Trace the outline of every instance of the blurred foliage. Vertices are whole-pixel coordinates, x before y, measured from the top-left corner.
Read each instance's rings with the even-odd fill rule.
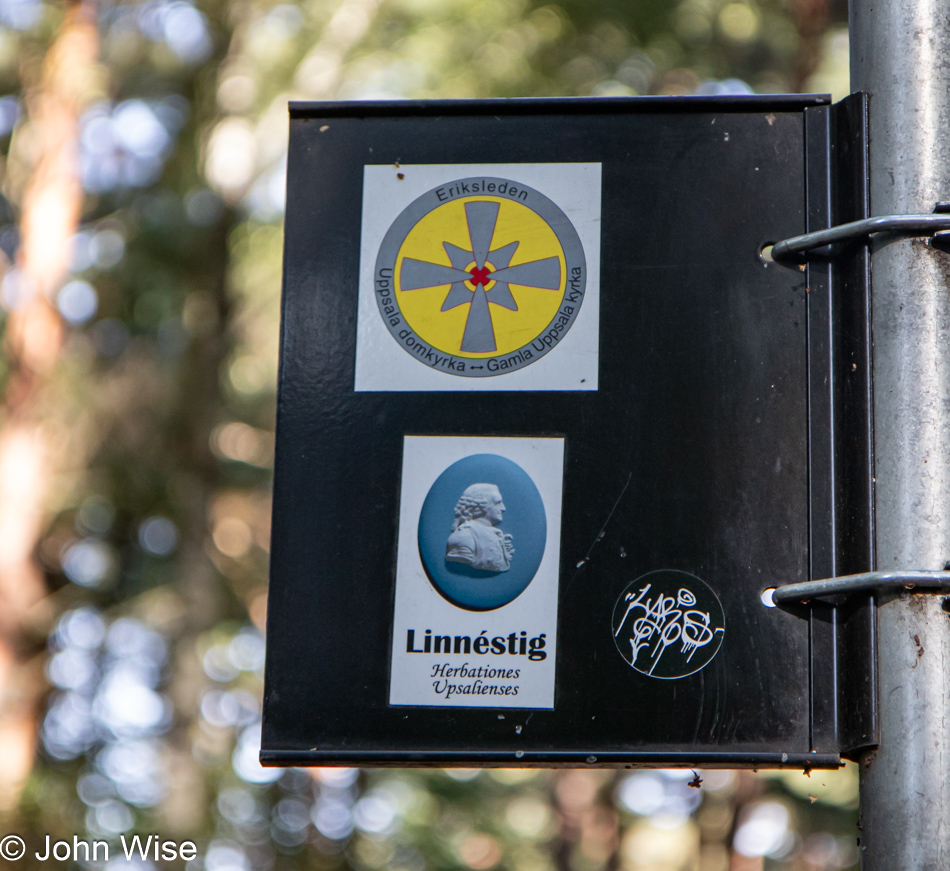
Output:
[[[81,79],[85,111],[75,137],[86,200],[71,250],[71,275],[51,297],[68,329],[56,369],[36,401],[35,415],[55,443],[42,538],[34,544],[49,594],[25,614],[16,652],[24,682],[46,682],[36,726],[41,739],[37,758],[16,804],[0,810],[0,830],[17,832],[38,848],[45,836],[115,839],[130,830],[198,842],[199,856],[188,868],[221,871],[260,869],[545,869],[658,871],[846,868],[855,865],[856,773],[704,772],[702,789],[692,787],[693,772],[264,770],[257,764],[274,417],[288,99],[455,98],[540,95],[720,94],[818,89],[847,94],[847,40],[844,4],[802,0],[310,0],[295,5],[249,0],[102,0],[95,6],[101,42],[99,59]],[[35,161],[38,121],[29,111],[44,57],[63,18],[63,6],[38,0],[0,0],[0,241],[5,271],[0,291],[5,320],[30,298],[17,268],[21,199]],[[7,344],[0,379],[17,365]]]

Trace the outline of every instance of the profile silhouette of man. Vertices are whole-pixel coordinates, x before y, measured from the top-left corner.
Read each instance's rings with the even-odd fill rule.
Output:
[[[465,564],[474,569],[495,572],[508,571],[514,551],[511,535],[503,532],[498,526],[502,521],[506,508],[497,485],[486,483],[475,483],[466,488],[455,506],[452,530],[446,543],[445,561]]]

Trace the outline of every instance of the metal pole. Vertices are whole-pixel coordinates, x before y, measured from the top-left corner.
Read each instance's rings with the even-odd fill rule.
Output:
[[[881,570],[941,570],[950,559],[950,257],[920,242],[877,243],[872,262],[876,467],[877,567]],[[880,745],[861,761],[861,850],[863,871],[943,871],[950,868],[950,615],[941,609],[943,597],[933,593],[881,596],[878,605]],[[946,0],[851,0],[851,88],[870,92],[871,214],[931,212],[936,202],[950,199],[950,10]]]

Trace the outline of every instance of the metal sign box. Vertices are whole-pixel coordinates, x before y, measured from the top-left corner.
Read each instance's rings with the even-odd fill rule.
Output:
[[[866,251],[790,268],[762,258],[764,245],[867,215],[864,102],[856,97],[834,107],[823,97],[778,97],[292,104],[291,114],[281,354],[262,753],[264,764],[831,766],[874,739],[872,635],[868,602],[791,613],[764,605],[768,587],[870,568],[872,561]]]

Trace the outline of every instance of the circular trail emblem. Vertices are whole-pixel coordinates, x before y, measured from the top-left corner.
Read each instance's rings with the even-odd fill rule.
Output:
[[[646,676],[663,679],[675,679],[690,675],[702,669],[714,658],[720,647],[725,630],[724,614],[717,596],[701,579],[687,573],[673,570],[660,570],[643,575],[625,588],[614,609],[612,624],[614,641],[620,654],[631,667]]]
[[[509,179],[480,177],[455,180],[430,190],[411,203],[392,224],[380,247],[375,270],[375,291],[380,313],[391,334],[408,353],[437,370],[468,377],[491,376],[521,369],[543,356],[561,341],[575,321],[584,296],[587,269],[582,244],[573,225],[560,208],[540,192]]]
[[[418,540],[421,561],[432,585],[448,601],[465,610],[484,611],[502,607],[517,598],[531,583],[540,565],[545,549],[547,533],[545,509],[539,491],[529,475],[512,460],[493,454],[476,454],[452,463],[436,480],[425,498],[419,519]]]

